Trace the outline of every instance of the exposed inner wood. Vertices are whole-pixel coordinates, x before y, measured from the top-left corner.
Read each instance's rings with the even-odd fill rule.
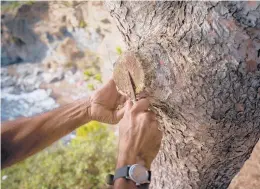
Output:
[[[142,62],[138,56],[138,54],[130,51],[130,52],[123,53],[116,62],[114,66],[114,75],[113,73],[114,80],[119,90],[128,95],[131,96],[131,84],[130,80],[128,76],[128,72],[129,72],[133,80],[135,93],[137,94],[143,91],[145,87],[145,76],[143,67]]]

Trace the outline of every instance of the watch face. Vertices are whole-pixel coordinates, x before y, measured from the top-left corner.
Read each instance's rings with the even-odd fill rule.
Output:
[[[129,176],[132,180],[138,184],[146,183],[149,182],[148,179],[149,175],[147,170],[144,166],[137,164],[135,164],[131,166],[129,170]]]

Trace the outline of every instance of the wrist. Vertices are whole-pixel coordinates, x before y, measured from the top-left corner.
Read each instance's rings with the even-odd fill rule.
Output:
[[[116,166],[117,169],[127,165],[139,164],[142,165],[148,169],[150,169],[151,164],[150,164],[141,158],[137,155],[132,155],[134,154],[129,151],[129,153],[119,153]]]
[[[75,103],[79,105],[79,111],[80,109],[81,113],[77,115],[80,116],[80,120],[83,120],[81,121],[83,125],[84,124],[92,120],[91,115],[90,108],[91,110],[91,103],[90,98],[83,98],[85,99],[81,99],[75,102]]]

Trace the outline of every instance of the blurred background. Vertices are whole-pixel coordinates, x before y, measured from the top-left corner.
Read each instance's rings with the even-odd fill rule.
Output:
[[[109,14],[106,10],[103,2],[95,1],[88,2],[84,1],[26,1],[20,2],[1,1],[1,121],[12,120],[22,116],[32,116],[58,107],[83,97],[89,96],[95,90],[103,85],[112,75],[113,64],[117,58],[126,48],[121,36]],[[106,174],[114,171],[116,158],[117,134],[116,126],[107,125],[97,122],[90,122],[57,142],[50,147],[26,160],[5,170],[1,171],[1,188],[6,189],[85,189],[106,188],[105,181]],[[229,189],[260,189],[260,143],[258,143],[250,158],[240,172],[233,180]]]
[[[93,91],[102,86],[112,75],[113,63],[125,48],[122,38],[102,2],[68,1],[61,2],[43,1],[1,1],[1,107],[1,121],[12,120],[22,116],[32,116],[58,107],[83,97],[89,96]],[[3,189],[46,189],[58,189],[73,188],[77,189],[96,188],[105,188],[105,176],[110,172],[114,171],[116,154],[116,127],[93,121],[83,126],[40,153],[24,161],[1,172],[1,185]]]

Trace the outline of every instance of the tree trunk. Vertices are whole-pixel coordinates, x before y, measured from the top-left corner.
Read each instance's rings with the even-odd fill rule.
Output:
[[[178,189],[187,188],[227,188],[233,177],[240,169],[249,156],[260,136],[260,2],[146,2],[124,2],[108,2],[107,6],[125,40],[129,50],[118,60],[117,64],[123,71],[115,72],[116,81],[120,89],[124,91],[127,81],[120,75],[127,70],[133,74],[136,86],[142,86],[136,92],[144,91],[152,96],[154,108],[158,114],[164,134],[160,152],[153,164],[153,172],[151,188],[174,188]]]

